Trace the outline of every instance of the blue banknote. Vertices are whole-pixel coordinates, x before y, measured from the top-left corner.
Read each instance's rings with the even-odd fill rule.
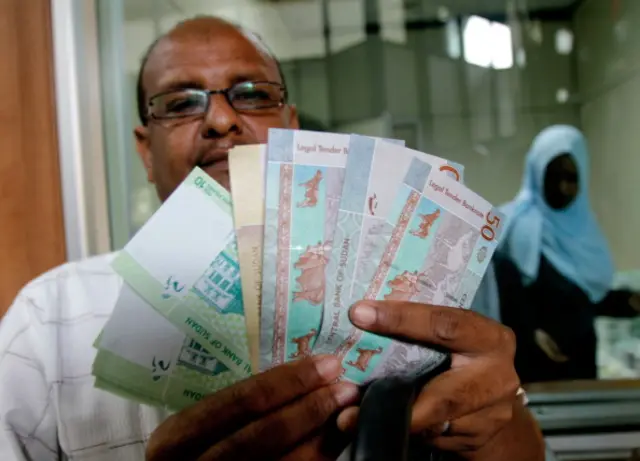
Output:
[[[463,180],[464,170],[463,166],[453,162],[382,140],[352,135],[346,173],[334,237],[334,243],[327,271],[327,278],[322,328],[314,349],[315,353],[332,353],[350,334],[352,326],[348,318],[348,309],[355,302],[363,298],[375,273],[393,229],[393,222],[389,220],[397,194],[404,182],[406,176],[412,166],[422,165],[423,170],[427,165],[448,174],[455,180]],[[414,159],[423,161],[415,164]]]
[[[369,283],[362,299],[407,301],[463,308],[469,307],[500,238],[504,225],[504,216],[485,200],[459,182],[420,159],[414,158],[386,219],[392,230],[389,240],[379,242],[384,248],[378,261],[374,261],[377,267],[372,279],[361,283]],[[365,383],[380,376],[420,374],[438,365],[444,359],[444,355],[430,348],[410,345],[352,327],[348,335],[333,352],[342,358],[345,379],[358,383]]]

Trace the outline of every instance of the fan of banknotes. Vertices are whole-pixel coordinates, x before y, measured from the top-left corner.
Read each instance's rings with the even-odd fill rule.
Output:
[[[231,194],[197,167],[114,259],[111,266],[125,280],[114,310],[95,343],[97,353],[93,366],[96,387],[144,403],[177,410],[257,372],[313,354],[336,354],[343,363],[342,379],[361,384],[388,375],[416,375],[430,370],[444,360],[442,353],[359,330],[350,323],[347,310],[360,299],[406,300],[468,309],[504,228],[503,217],[492,205],[464,185],[464,166],[404,147],[404,142],[356,135],[277,129],[270,129],[267,145],[236,146],[229,154]]]

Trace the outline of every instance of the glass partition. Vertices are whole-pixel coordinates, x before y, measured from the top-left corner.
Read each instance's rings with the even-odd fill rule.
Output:
[[[603,295],[584,301],[586,312],[566,313],[560,305],[544,312],[546,327],[518,324],[516,330],[532,333],[529,346],[560,369],[567,358],[557,329],[570,336],[575,328],[592,329],[598,337],[595,359],[593,376],[581,369],[567,379],[626,380],[632,396],[638,389],[633,380],[640,375],[640,298],[631,296],[640,291],[640,196],[635,179],[640,167],[640,59],[640,2],[633,0],[438,0],[292,0],[284,2],[261,0],[99,0],[106,151],[109,174],[112,248],[119,249],[160,205],[136,155],[131,132],[136,123],[135,84],[141,58],[152,41],[180,21],[198,15],[211,14],[235,21],[259,34],[281,62],[290,95],[299,110],[303,127],[406,139],[408,146],[465,164],[467,184],[496,205],[513,201],[522,186],[525,157],[536,135],[552,125],[567,124],[582,130],[588,143],[591,170],[579,184],[589,196],[591,207],[613,262],[615,275],[611,290],[621,290],[602,307]],[[540,395],[563,395],[573,387],[536,384],[531,391]],[[530,370],[531,382],[555,380],[545,367],[538,376]],[[550,273],[574,280],[550,261]],[[595,395],[606,395],[607,383],[594,389]],[[581,348],[570,345],[572,361]],[[590,355],[588,343],[584,344],[584,354]],[[502,311],[519,308],[502,305]]]

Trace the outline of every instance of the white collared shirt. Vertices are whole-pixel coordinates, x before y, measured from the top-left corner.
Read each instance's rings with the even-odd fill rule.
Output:
[[[0,324],[0,461],[60,459],[102,461],[110,460],[135,461],[143,460],[146,439],[168,413],[160,409],[134,403],[94,388],[91,368],[96,352],[92,345],[112,311],[123,281],[109,266],[114,255],[106,255],[75,263],[63,265],[32,281],[21,291]]]

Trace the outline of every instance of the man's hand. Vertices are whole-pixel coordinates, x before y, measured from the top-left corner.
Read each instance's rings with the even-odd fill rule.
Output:
[[[412,433],[427,438],[430,444],[444,451],[457,453],[470,459],[511,421],[518,388],[520,383],[514,367],[515,339],[511,330],[498,323],[467,310],[404,302],[377,302],[367,301],[356,304],[350,313],[351,322],[365,330],[413,343],[435,346],[452,352],[452,368],[434,379],[421,391],[414,406],[412,418]],[[338,417],[338,425],[346,431],[354,427],[358,409],[349,408]]]
[[[341,371],[340,362],[334,357],[320,356],[283,365],[248,379],[208,397],[166,420],[152,435],[148,443],[147,461],[182,460],[233,460],[256,459],[266,460],[279,459],[294,460],[335,459],[347,443],[327,446],[327,422],[341,409],[358,401],[358,390],[354,385],[346,383],[334,384]]]

